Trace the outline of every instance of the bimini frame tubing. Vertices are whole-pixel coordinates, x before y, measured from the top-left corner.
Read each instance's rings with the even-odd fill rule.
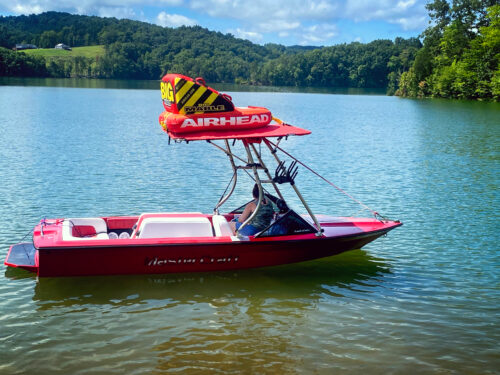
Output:
[[[316,234],[317,236],[321,236],[323,231],[319,222],[314,214],[302,196],[295,183],[292,180],[291,184],[294,190],[298,197],[299,198],[314,222],[318,230]],[[263,140],[270,152],[274,157],[279,166],[280,162],[281,164],[281,160],[278,157],[275,150],[274,151],[271,145],[267,139],[263,138]]]
[[[279,197],[284,200],[284,199],[275,181],[272,177],[269,171],[256,148],[254,144],[245,140],[241,140],[245,149],[247,156],[247,160],[233,154],[227,139],[224,140],[226,149],[214,143],[208,142],[224,152],[228,157],[234,173],[233,183],[230,190],[218,203],[214,209],[214,213],[218,214],[220,206],[226,202],[235,190],[237,179],[237,173],[238,169],[252,169],[254,175],[254,179],[259,189],[259,195],[256,208],[249,217],[245,220],[237,231],[237,235],[239,235],[240,230],[246,226],[255,216],[261,207],[264,194],[262,183],[271,183]],[[314,222],[318,230],[316,234],[318,236],[322,235],[321,225],[301,194],[294,182],[290,181],[291,184],[296,194]],[[276,154],[271,145],[264,137],[262,139],[279,165],[281,161]],[[266,180],[261,180],[259,174],[259,169],[263,170],[268,179]],[[235,158],[247,164],[244,166],[237,166],[234,159]],[[253,154],[257,157],[258,163],[255,162]]]
[[[253,151],[257,157],[264,171],[268,178],[268,180],[264,180],[260,182],[265,183],[271,183],[280,199],[284,200],[284,199],[280,191],[277,186],[276,182],[273,180],[271,175],[267,167],[264,163],[261,157],[254,144],[250,144],[251,147]]]
[[[228,157],[230,161],[231,166],[233,170],[233,183],[230,190],[225,196],[221,198],[214,209],[214,214],[219,214],[219,207],[223,205],[230,197],[234,191],[237,183],[237,169],[232,152],[227,139],[224,140],[226,147],[226,149],[225,149],[214,143],[210,142],[208,142],[225,152]]]

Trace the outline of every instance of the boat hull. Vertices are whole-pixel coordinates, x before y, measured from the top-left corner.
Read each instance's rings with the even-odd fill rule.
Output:
[[[393,228],[388,228],[383,230],[333,238],[317,238],[301,240],[246,241],[226,243],[215,243],[144,245],[78,247],[41,248],[36,250],[35,264],[30,267],[22,267],[31,271],[36,271],[40,277],[134,274],[153,274],[224,271],[280,265],[305,261],[335,255],[349,250],[358,249],[386,233]],[[17,255],[13,245],[5,264],[16,266],[8,263],[10,258]],[[18,253],[23,250],[18,247]]]

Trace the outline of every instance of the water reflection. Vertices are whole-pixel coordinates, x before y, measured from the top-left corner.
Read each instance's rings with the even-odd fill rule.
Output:
[[[128,80],[106,79],[65,78],[34,78],[12,77],[0,77],[0,85],[11,86],[39,86],[54,87],[77,88],[121,89],[138,89],[159,90],[159,80]],[[386,95],[386,89],[368,88],[323,87],[304,87],[282,86],[260,86],[220,83],[209,83],[210,86],[220,91],[237,92],[279,92],[332,94],[353,95]]]
[[[128,80],[106,79],[95,79],[73,78],[35,78],[13,77],[0,77],[0,85],[11,86],[34,86],[53,87],[76,88],[119,89],[142,89],[159,90],[159,80]]]
[[[47,310],[55,307],[92,304],[97,305],[108,304],[112,307],[135,305],[139,310],[143,309],[140,305],[148,304],[151,300],[164,301],[168,304],[215,303],[221,298],[251,298],[253,303],[259,304],[263,299],[272,298],[277,301],[289,299],[306,298],[313,301],[325,293],[332,296],[343,297],[343,290],[363,290],[368,292],[369,281],[390,272],[382,260],[369,255],[365,251],[357,250],[334,257],[298,264],[260,269],[231,272],[192,274],[117,276],[74,278],[40,278],[35,287],[34,299],[39,310]],[[5,276],[13,278],[23,277],[26,273],[8,270]]]
[[[99,348],[100,355],[114,358],[118,355],[121,361],[127,361],[127,350],[134,350],[131,356],[137,360],[148,359],[148,364],[140,367],[154,373],[175,372],[191,373],[210,372],[248,372],[295,373],[300,367],[305,344],[296,338],[308,334],[324,301],[346,303],[356,294],[358,299],[376,298],[377,289],[391,273],[385,261],[371,256],[359,249],[335,257],[293,265],[244,271],[207,274],[147,275],[134,276],[71,278],[41,278],[36,283],[33,299],[38,313],[50,321],[57,320],[59,328],[72,332],[75,322],[85,322],[85,342],[105,342],[110,344]],[[48,345],[54,350],[65,351],[55,340]]]
[[[189,373],[196,373],[214,371],[221,373],[262,373],[287,374],[296,373],[301,361],[300,356],[287,358],[284,353],[300,352],[301,345],[292,341],[288,335],[282,335],[277,328],[271,335],[266,327],[254,327],[248,324],[243,324],[235,333],[227,330],[198,329],[195,334],[184,337],[173,337],[153,348],[159,358],[154,373],[176,372]]]

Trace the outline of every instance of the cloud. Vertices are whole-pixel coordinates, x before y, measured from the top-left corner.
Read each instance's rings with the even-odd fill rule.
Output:
[[[316,45],[325,43],[332,39],[338,35],[338,29],[336,25],[328,24],[318,24],[305,28],[301,38],[300,44],[303,45],[314,44]]]
[[[399,25],[405,30],[419,30],[426,27],[427,13],[425,6],[425,0],[349,0],[345,1],[339,0],[276,0],[272,1],[264,0],[243,1],[237,0],[191,0],[188,5],[194,10],[200,13],[204,13],[212,17],[227,18],[241,21],[248,28],[258,32],[275,32],[286,31],[292,28],[297,28],[299,24],[306,24],[310,23],[323,24],[327,23],[334,24],[341,19],[346,19],[358,22],[377,20]]]
[[[428,20],[427,16],[421,16],[417,15],[413,17],[402,18],[396,19],[390,21],[391,23],[395,23],[401,25],[402,29],[405,30],[421,30],[425,28],[428,24]]]
[[[320,0],[273,0],[275,1],[263,0],[243,1],[237,0],[191,0],[189,6],[193,9],[201,13],[205,13],[213,17],[225,17],[251,23],[274,22],[280,21],[285,22],[295,22],[301,19],[324,19],[333,16],[338,6],[334,1]]]
[[[184,0],[0,0],[0,9],[4,9],[14,14],[36,14],[47,11],[64,11],[81,14],[93,14],[103,16],[113,16],[118,18],[131,17],[135,15],[134,7],[140,8],[144,6],[164,7],[167,6],[182,6]]]
[[[36,14],[41,13],[45,10],[38,4],[22,4],[16,3],[12,4],[11,2],[5,2],[8,4],[2,4],[2,6],[16,14]],[[4,3],[3,0],[2,3]]]
[[[425,8],[425,2],[421,0],[348,0],[344,8],[343,17],[359,22],[378,20],[400,25],[403,30],[421,30],[427,26],[427,12]]]
[[[127,19],[132,19],[136,18],[136,13],[132,8],[124,7],[100,7],[95,10],[97,15],[103,17],[114,17],[120,19],[129,18]],[[83,8],[78,11],[79,14],[85,14],[86,12]]]
[[[254,42],[261,42],[263,38],[263,35],[257,32],[250,31],[246,31],[239,28],[235,29],[237,30],[230,30],[228,31],[237,37],[243,39],[247,39]]]
[[[271,37],[290,40],[294,40],[300,44],[327,44],[334,43],[336,38],[343,33],[337,25],[341,19],[358,23],[378,22],[373,27],[381,27],[382,23],[397,25],[401,31],[421,31],[426,27],[428,18],[425,6],[426,0],[283,0],[255,0],[251,1],[231,0],[190,0],[187,5],[202,17],[202,13],[210,17],[236,21],[245,32],[240,32],[238,36],[255,41],[255,35],[262,35],[264,39]],[[388,25],[382,32],[387,32]],[[380,36],[385,37],[385,33]]]
[[[320,22],[319,28],[326,30],[325,26],[331,19],[332,23],[339,8],[335,2],[324,0],[255,0],[251,1],[229,0],[191,0],[189,7],[199,13],[204,13],[211,17],[235,20],[242,25],[238,30],[228,30],[239,37],[255,41],[263,40],[265,34],[272,34],[281,38],[287,38],[297,40],[308,40],[317,43],[324,42],[333,35],[330,28],[325,35],[315,34],[314,30],[310,30],[309,24]],[[334,29],[334,25],[329,25]]]
[[[161,26],[168,27],[191,26],[198,24],[196,20],[186,17],[182,15],[174,14],[168,14],[163,11],[156,16],[156,23]]]
[[[276,20],[275,22],[269,23],[269,22],[257,24],[257,27],[260,31],[265,32],[286,32],[295,29],[299,28],[300,24],[300,22],[296,21],[290,21],[290,22],[282,20]]]

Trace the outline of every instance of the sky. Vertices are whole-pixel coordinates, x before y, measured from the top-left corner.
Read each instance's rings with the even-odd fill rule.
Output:
[[[27,14],[36,14],[47,11],[62,11],[75,14],[132,19],[169,27],[198,25],[212,30],[230,34],[259,44],[274,43],[293,45],[326,46],[357,41],[366,43],[376,39],[393,39],[399,36],[404,38],[417,37],[428,25],[428,16],[425,8],[426,0],[255,0],[248,1],[241,0],[0,0],[0,15],[5,16]]]

